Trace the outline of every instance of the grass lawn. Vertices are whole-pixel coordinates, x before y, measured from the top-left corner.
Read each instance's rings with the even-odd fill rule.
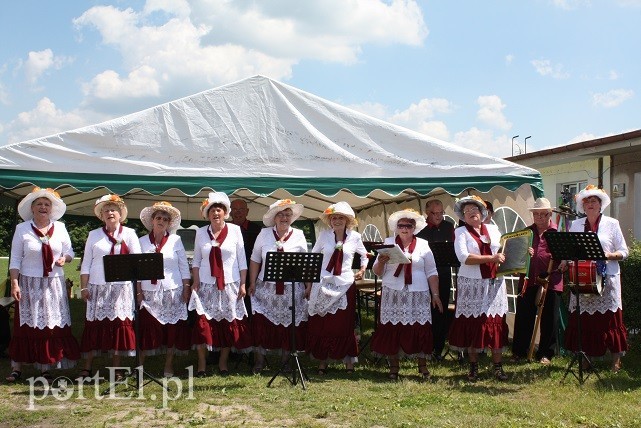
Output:
[[[387,380],[385,363],[372,358],[366,347],[354,374],[346,374],[339,364],[332,365],[324,377],[316,376],[315,363],[304,356],[299,359],[310,378],[305,391],[300,384],[293,386],[282,376],[278,376],[270,388],[266,385],[279,365],[274,356],[270,358],[271,370],[262,375],[251,375],[247,359],[231,367],[229,377],[212,376],[193,380],[191,395],[187,393],[189,379],[182,377],[183,395],[163,406],[161,388],[153,383],[145,386],[142,393],[129,398],[121,388],[115,396],[97,397],[89,386],[80,397],[77,385],[68,388],[69,398],[58,392],[45,396],[42,386],[35,387],[36,401],[30,406],[30,384],[26,378],[37,374],[32,367],[23,367],[23,382],[9,385],[3,379],[10,371],[9,360],[0,358],[0,426],[179,426],[336,427],[460,427],[483,426],[518,427],[526,426],[565,427],[641,427],[641,349],[638,336],[630,339],[632,349],[623,359],[624,368],[617,375],[609,372],[609,361],[596,361],[601,381],[592,373],[582,386],[571,373],[563,380],[569,357],[555,358],[550,366],[544,367],[536,363],[505,364],[510,379],[506,382],[498,382],[492,379],[490,358],[482,358],[480,366],[481,380],[471,384],[465,378],[467,367],[448,357],[444,362],[428,364],[435,378],[428,382],[420,382],[415,362],[404,362],[401,366],[401,378],[397,383]],[[72,298],[73,331],[80,338],[84,316],[84,302]],[[162,357],[149,357],[144,369],[158,377],[162,371]],[[195,363],[195,353],[175,361],[176,372]],[[75,378],[78,369],[55,371],[54,375]],[[367,339],[372,331],[372,317],[365,320],[363,339]],[[77,272],[73,263],[68,269],[68,276],[77,283]],[[109,362],[105,358],[94,361],[94,368],[103,367]],[[6,272],[6,261],[0,259],[0,272]],[[215,373],[216,366],[208,366],[209,373]],[[106,389],[109,383],[102,383],[98,391]]]

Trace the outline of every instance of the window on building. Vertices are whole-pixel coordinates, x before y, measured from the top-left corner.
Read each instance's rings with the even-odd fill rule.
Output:
[[[568,206],[574,211],[576,211],[576,203],[574,197],[581,190],[587,186],[587,181],[580,181],[576,182],[572,182],[568,183],[557,184],[556,195],[556,206],[561,206],[563,205]]]

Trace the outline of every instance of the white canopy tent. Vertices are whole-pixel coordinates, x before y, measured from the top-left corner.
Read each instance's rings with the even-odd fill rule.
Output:
[[[200,203],[211,189],[248,200],[251,220],[259,220],[270,204],[279,198],[292,198],[306,206],[302,218],[315,219],[332,202],[345,200],[358,212],[362,224],[376,222],[378,227],[384,227],[384,218],[398,206],[409,205],[417,209],[425,197],[438,195],[445,201],[464,192],[491,193],[500,204],[510,200],[520,202],[542,194],[542,180],[536,170],[456,146],[368,116],[266,77],[256,76],[99,124],[40,138],[0,147],[0,194],[18,200],[31,190],[33,185],[56,188],[67,203],[67,213],[92,216],[93,201],[109,191],[124,196],[132,217],[155,200],[168,200],[180,209],[184,219],[200,219]]]

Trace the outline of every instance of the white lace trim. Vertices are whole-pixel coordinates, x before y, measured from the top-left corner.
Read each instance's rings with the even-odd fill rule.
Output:
[[[588,294],[580,294],[580,307],[581,313],[587,313],[592,315],[597,312],[602,314],[608,311],[615,312],[622,309],[622,304],[620,280],[620,275],[606,275],[602,295]],[[573,292],[570,297],[569,310],[573,313],[576,309],[576,297]]]
[[[20,324],[39,329],[70,326],[71,324],[69,305],[64,278],[63,276],[49,277],[36,277],[20,276],[21,299],[19,303],[20,320]]]
[[[87,321],[98,321],[106,319],[112,321],[117,318],[123,321],[126,319],[133,320],[134,316],[134,303],[132,284],[131,282],[117,283],[96,284],[88,283],[88,290],[90,298],[87,302],[86,317]]]
[[[459,275],[457,283],[456,312],[456,317],[464,316],[467,317],[478,317],[482,315],[493,316],[502,316],[506,314],[508,310],[508,306],[506,288],[503,278],[491,279],[483,279],[460,277]]]
[[[431,299],[429,291],[409,291],[407,283],[402,290],[394,290],[383,286],[381,298],[380,315],[380,320],[383,324],[387,323],[409,325],[417,323],[422,325],[431,324]]]
[[[308,304],[308,311],[309,315],[318,315],[323,316],[327,314],[335,314],[339,310],[343,310],[347,308],[347,298],[346,294],[351,284],[343,285],[338,285],[332,282],[327,281],[327,279],[332,279],[336,277],[322,278],[321,283],[313,283]]]
[[[255,293],[251,299],[252,309],[253,313],[259,313],[263,315],[271,322],[276,325],[290,326],[292,318],[291,313],[292,297],[291,282],[286,282],[285,287],[284,294],[280,295],[276,295],[276,285],[272,282],[263,282],[257,279]],[[308,320],[308,306],[307,301],[304,297],[305,289],[304,284],[300,283],[295,283],[295,323],[297,326]]]
[[[238,299],[240,281],[225,284],[224,290],[218,290],[216,285],[201,282],[197,292],[192,291],[189,306],[189,310],[195,310],[198,315],[204,315],[209,320],[213,319],[217,321],[226,320],[231,322],[235,319],[242,320],[247,314],[243,299]]]
[[[181,320],[188,320],[187,304],[182,301],[182,288],[163,290],[161,289],[149,291],[143,290],[143,299],[141,307],[146,309],[160,324],[175,324]]]

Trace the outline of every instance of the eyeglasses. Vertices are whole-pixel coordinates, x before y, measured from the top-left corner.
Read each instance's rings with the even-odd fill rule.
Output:
[[[411,229],[415,227],[413,224],[402,223],[398,223],[400,224],[397,224],[397,229]]]
[[[443,216],[444,214],[444,212],[428,212],[432,215],[437,216]]]
[[[472,207],[462,212],[465,214],[471,213],[480,212],[480,209],[477,207]]]
[[[539,213],[534,212],[532,213],[533,217],[546,217],[550,215],[551,214],[547,212]]]
[[[167,222],[171,221],[171,218],[170,217],[160,216],[156,216],[155,218],[156,220],[167,221]]]

